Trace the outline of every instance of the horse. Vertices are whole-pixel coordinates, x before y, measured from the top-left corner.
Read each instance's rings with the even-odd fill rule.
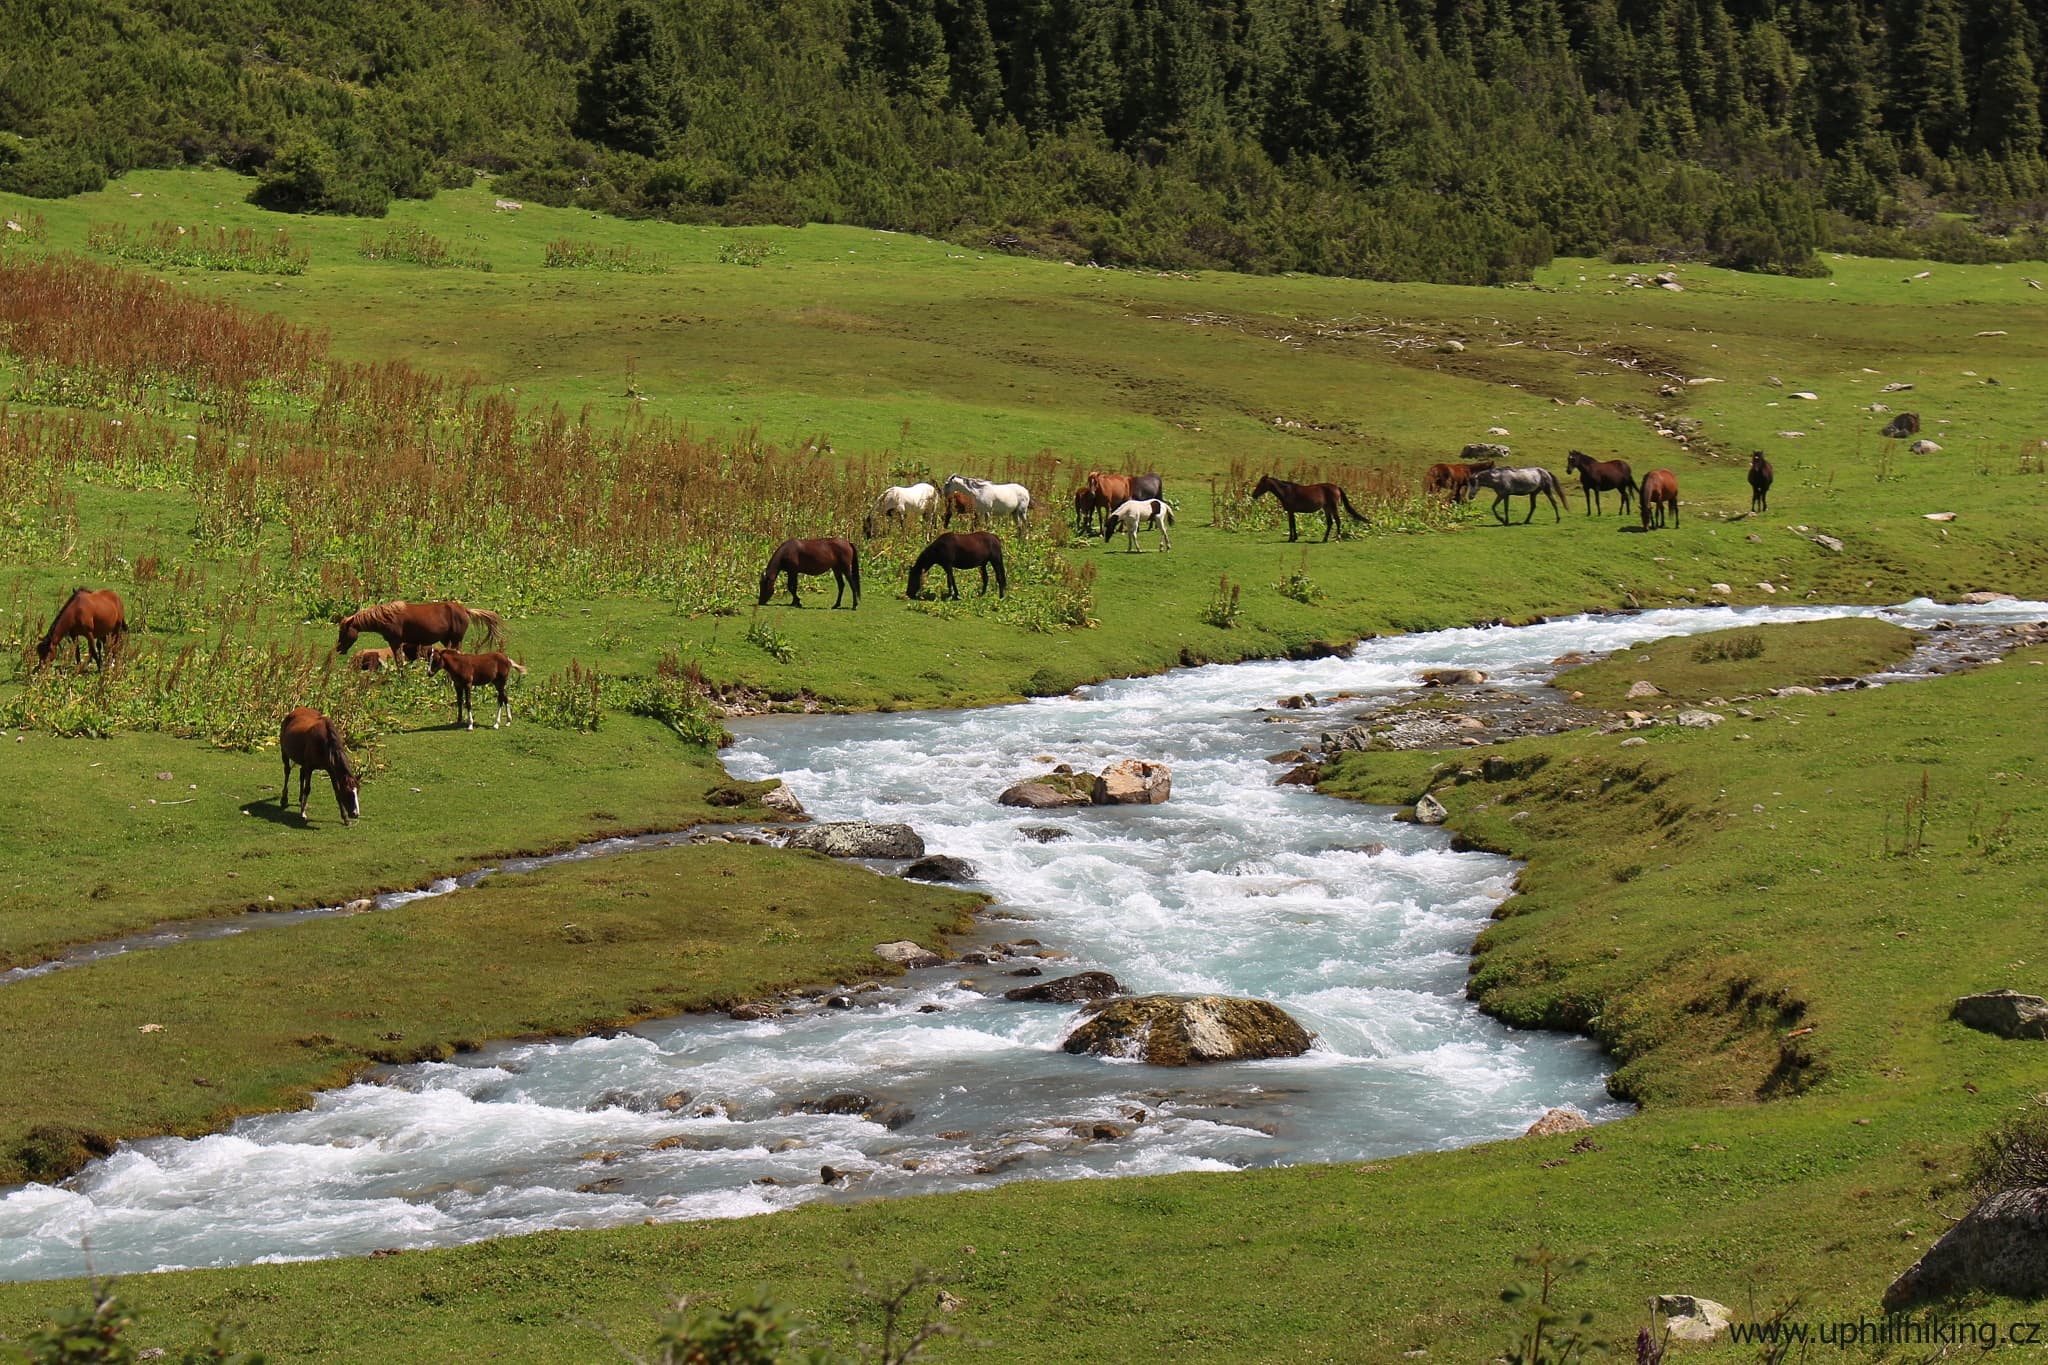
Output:
[[[947,492],[964,491],[973,498],[978,514],[991,520],[999,514],[1012,517],[1021,535],[1025,529],[1031,502],[1031,493],[1025,485],[1013,483],[999,484],[954,473],[948,477],[941,486]]]
[[[943,510],[942,525],[949,530],[951,521],[956,515],[965,517],[971,527],[979,513],[978,505],[972,495],[965,491],[956,489],[943,494]]]
[[[1160,498],[1163,492],[1163,480],[1161,474],[1151,473],[1138,475],[1112,474],[1090,471],[1086,476],[1086,485],[1102,499],[1108,507],[1115,507],[1129,501],[1141,501]]]
[[[1530,506],[1524,524],[1532,520],[1538,495],[1545,496],[1552,502],[1555,519],[1561,522],[1561,485],[1554,474],[1539,465],[1504,469],[1498,468],[1482,471],[1474,475],[1474,487],[1489,489],[1497,495],[1492,510],[1503,526],[1509,524],[1505,508],[1511,496],[1524,495],[1530,497]]]
[[[60,609],[36,648],[38,662],[47,666],[60,642],[68,638],[74,642],[74,663],[83,663],[79,642],[83,640],[95,667],[103,669],[107,657],[126,641],[127,627],[122,599],[112,590],[93,590],[77,587]]]
[[[1677,526],[1679,502],[1677,482],[1674,474],[1668,469],[1658,469],[1644,476],[1640,486],[1640,512],[1642,525],[1645,530],[1664,527],[1665,521],[1665,510],[1668,505],[1672,525]]]
[[[981,568],[981,595],[988,591],[989,571],[993,568],[999,597],[1006,597],[1007,585],[1000,537],[984,532],[955,533],[946,532],[934,539],[919,556],[910,572],[907,589],[908,596],[914,599],[921,597],[925,574],[933,567],[944,568],[948,589],[943,596],[957,601],[960,597],[954,570]]]
[[[1076,490],[1073,496],[1075,515],[1075,530],[1077,534],[1092,534],[1095,529],[1095,519],[1098,512],[1107,513],[1110,504],[1090,486]]]
[[[878,518],[906,521],[913,516],[922,516],[931,512],[938,492],[929,482],[919,482],[911,485],[888,487],[878,497],[863,522],[863,535],[868,538],[874,537]]]
[[[1323,541],[1327,541],[1338,526],[1338,510],[1340,506],[1356,522],[1369,525],[1369,521],[1353,508],[1343,490],[1335,483],[1295,484],[1266,475],[1261,478],[1249,497],[1253,503],[1264,494],[1271,493],[1288,517],[1290,542],[1298,540],[1296,513],[1322,512],[1326,523]]]
[[[1761,451],[1754,451],[1748,473],[1748,481],[1752,490],[1751,513],[1767,512],[1768,494],[1774,479],[1774,469]]]
[[[1568,454],[1567,471],[1578,473],[1586,503],[1586,514],[1591,515],[1596,507],[1601,507],[1600,493],[1607,490],[1619,490],[1622,514],[1631,511],[1635,484],[1632,469],[1627,462],[1619,460],[1596,462],[1582,452],[1574,450]]]
[[[1473,494],[1472,478],[1475,473],[1496,467],[1493,460],[1470,463],[1434,463],[1426,473],[1424,483],[1425,493],[1433,495],[1448,493],[1453,504],[1469,501]]]
[[[840,606],[849,584],[852,590],[854,610],[858,608],[860,596],[859,552],[851,542],[840,538],[786,539],[774,551],[761,577],[758,604],[766,606],[772,596],[778,575],[787,574],[792,607],[802,607],[798,589],[798,574],[819,575],[829,572],[834,576],[836,592],[833,610]]]
[[[288,808],[290,770],[295,762],[301,766],[300,820],[305,823],[313,769],[323,769],[328,772],[345,827],[360,817],[359,778],[351,766],[340,733],[331,720],[312,707],[299,707],[288,713],[281,723],[279,741],[284,770],[279,808]]]
[[[393,648],[376,648],[366,647],[352,655],[352,667],[357,671],[374,672],[397,667],[404,661]]]
[[[501,652],[466,654],[449,647],[438,647],[427,651],[429,673],[447,672],[454,685],[458,707],[457,725],[467,724],[468,729],[475,730],[472,690],[479,683],[492,685],[497,693],[498,707],[494,720],[494,729],[512,717],[506,689],[512,672],[524,674],[527,669]]]
[[[1127,501],[1108,514],[1103,525],[1102,538],[1107,543],[1119,528],[1127,534],[1129,552],[1136,552],[1138,547],[1137,531],[1148,526],[1157,526],[1164,551],[1171,550],[1171,544],[1167,529],[1174,521],[1174,509],[1161,498]]]
[[[460,648],[474,621],[481,621],[486,625],[486,647],[497,647],[503,640],[503,622],[497,612],[468,608],[458,601],[419,603],[394,601],[364,608],[340,620],[336,652],[345,654],[364,631],[379,634],[407,660],[418,657],[420,652],[432,646]]]

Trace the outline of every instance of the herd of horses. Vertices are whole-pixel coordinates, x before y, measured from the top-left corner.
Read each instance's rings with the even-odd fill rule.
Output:
[[[366,670],[397,668],[424,660],[430,676],[446,674],[456,691],[457,725],[475,730],[474,688],[491,686],[497,698],[494,730],[512,718],[507,684],[526,669],[502,651],[503,621],[499,614],[453,601],[415,603],[395,600],[359,610],[339,620],[335,652],[347,655],[363,634],[379,635],[386,645],[357,652],[352,666]],[[1010,517],[1021,535],[1033,501],[1026,486],[952,474],[938,488],[926,482],[888,488],[875,501],[862,525],[867,537],[914,520],[941,519],[946,528],[919,553],[908,574],[907,595],[919,599],[933,570],[944,572],[947,599],[960,599],[956,571],[979,569],[984,597],[992,575],[999,598],[1008,595],[1002,539],[990,531],[951,531],[952,516]],[[1559,478],[1542,466],[1501,467],[1505,447],[1473,444],[1458,461],[1431,465],[1424,478],[1425,492],[1460,504],[1493,491],[1493,514],[1506,526],[1511,498],[1530,498],[1524,525],[1533,519],[1539,496],[1548,499],[1559,522],[1564,494]],[[1154,528],[1168,550],[1174,515],[1159,474],[1091,473],[1073,498],[1076,531],[1109,540],[1121,530],[1136,553],[1139,529]],[[285,778],[279,804],[287,807],[292,766],[301,768],[299,816],[305,820],[313,771],[328,772],[345,825],[360,817],[359,783],[337,726],[315,708],[297,707],[283,719],[279,738]],[[1677,477],[1668,469],[1653,470],[1638,480],[1626,460],[1597,461],[1574,449],[1567,457],[1567,472],[1578,476],[1587,515],[1604,514],[1603,493],[1616,492],[1623,516],[1636,509],[1644,530],[1679,524]],[[832,573],[837,591],[832,608],[860,606],[860,549],[847,538],[788,539],[777,546],[761,576],[758,604],[767,605],[784,577],[793,607],[802,607],[797,578]],[[64,640],[73,642],[75,665],[82,667],[87,654],[98,669],[123,644],[128,630],[123,602],[115,591],[75,588],[36,647],[38,663],[47,665]],[[1323,516],[1325,543],[1340,528],[1339,512],[1358,524],[1370,524],[1335,483],[1297,484],[1266,475],[1251,490],[1250,502],[1270,495],[1287,515],[1289,542],[1299,541],[1298,515]],[[1766,512],[1775,471],[1760,450],[1753,454],[1747,475],[1753,513]],[[461,647],[478,624],[485,629],[484,650],[469,654]]]

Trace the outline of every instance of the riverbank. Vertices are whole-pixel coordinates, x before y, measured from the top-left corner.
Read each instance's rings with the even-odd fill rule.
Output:
[[[386,1359],[484,1348],[516,1361],[604,1355],[599,1327],[630,1343],[654,1315],[657,1284],[722,1297],[761,1281],[835,1329],[859,1311],[834,1267],[847,1245],[872,1277],[926,1263],[952,1276],[970,1338],[948,1357],[1087,1360],[1160,1348],[1184,1358],[1345,1360],[1417,1349],[1455,1359],[1498,1348],[1508,1328],[1496,1291],[1516,1275],[1511,1258],[1538,1242],[1592,1257],[1559,1301],[1592,1310],[1604,1337],[1631,1341],[1648,1293],[1701,1293],[1759,1317],[1793,1296],[1812,1320],[1869,1315],[1883,1286],[1966,1204],[1972,1147],[2038,1089],[2031,1044],[1998,1042],[1946,1020],[1953,995],[2005,984],[2023,987],[2048,947],[2026,909],[2043,872],[2040,756],[2010,742],[2009,721],[2048,700],[2048,654],[2032,649],[1992,667],[1925,682],[1779,699],[1764,719],[1518,741],[1499,750],[1491,779],[1475,757],[1394,753],[1351,756],[1333,773],[1332,789],[1376,800],[1408,800],[1433,787],[1460,835],[1529,859],[1508,913],[1484,936],[1480,975],[1490,1006],[1550,1022],[1572,1008],[1619,1048],[1645,1113],[1586,1133],[1352,1166],[1027,1186],[729,1222],[533,1237],[392,1258],[141,1277],[123,1289],[160,1323],[201,1324],[233,1304],[251,1343],[310,1359]],[[16,1328],[75,1291],[65,1285],[0,1288],[5,1321]],[[1925,774],[1930,798],[1916,847],[1900,846],[1899,812]],[[2025,1316],[1979,1300],[1972,1312]],[[1446,783],[1444,763],[1477,775]]]

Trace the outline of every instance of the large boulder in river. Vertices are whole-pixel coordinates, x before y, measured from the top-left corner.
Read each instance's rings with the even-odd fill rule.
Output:
[[[2007,1038],[2028,1039],[2048,1039],[2048,999],[2004,989],[1962,997],[1955,1001],[1951,1013],[1953,1018],[1967,1026]]]
[[[1897,1312],[1921,1302],[1969,1291],[1987,1292],[2015,1298],[2037,1299],[2048,1295],[2048,1188],[2027,1188],[1996,1193],[1982,1201],[1941,1237],[1919,1261],[1905,1271],[1886,1290],[1881,1303],[1887,1312]]]
[[[1171,773],[1166,764],[1136,759],[1127,759],[1111,765],[1094,779],[1091,793],[1092,803],[1100,805],[1139,804],[1158,804],[1167,800],[1171,791]]]
[[[873,950],[876,956],[909,969],[925,968],[938,965],[944,960],[941,955],[908,939],[875,945]]]
[[[1006,1000],[1021,1002],[1043,1002],[1069,1004],[1118,996],[1124,993],[1122,985],[1109,972],[1087,971],[1028,986],[1014,988],[1003,993]]]
[[[997,799],[1001,805],[1034,809],[1051,809],[1089,805],[1093,802],[1094,779],[1091,774],[1057,770],[1016,784],[1004,791]]]
[[[1266,1001],[1209,995],[1156,994],[1115,999],[1096,1006],[1062,1044],[1065,1050],[1169,1066],[1298,1056],[1310,1049],[1314,1036],[1278,1006]]]
[[[925,847],[920,836],[907,824],[850,821],[819,823],[794,831],[786,841],[786,847],[812,850],[837,858],[913,859],[924,857]]]
[[[949,855],[926,855],[909,865],[901,874],[904,878],[930,882],[948,883],[967,882],[974,880],[977,874],[974,865],[967,860]]]

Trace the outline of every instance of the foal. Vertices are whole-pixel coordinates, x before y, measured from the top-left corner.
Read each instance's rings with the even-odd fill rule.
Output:
[[[345,826],[360,817],[359,780],[350,764],[339,731],[330,720],[314,708],[302,707],[290,711],[281,724],[280,747],[284,770],[279,807],[288,807],[289,779],[294,761],[301,766],[300,820],[304,823],[309,802],[312,772],[315,768],[328,771]]]
[[[471,730],[475,729],[472,690],[478,684],[489,684],[495,688],[498,704],[493,727],[497,728],[512,717],[506,689],[512,672],[524,674],[527,670],[504,653],[464,654],[450,647],[433,649],[427,656],[430,674],[445,671],[454,683],[458,707],[457,725],[465,725]]]
[[[1748,473],[1748,481],[1752,489],[1751,512],[1756,513],[1767,512],[1768,496],[1774,477],[1773,467],[1761,451],[1754,451]]]

